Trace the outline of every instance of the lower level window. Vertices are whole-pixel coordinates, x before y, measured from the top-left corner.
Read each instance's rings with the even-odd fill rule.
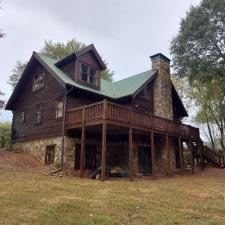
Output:
[[[55,145],[48,145],[50,146],[46,146],[45,162],[46,164],[50,164],[54,163],[55,153]]]
[[[58,99],[56,102],[56,120],[58,118],[62,118],[63,116],[63,99]]]
[[[42,122],[42,118],[43,104],[40,104],[36,106],[36,124],[41,124]]]

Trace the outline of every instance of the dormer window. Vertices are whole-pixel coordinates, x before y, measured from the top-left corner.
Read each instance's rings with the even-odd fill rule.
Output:
[[[80,79],[81,81],[91,85],[96,86],[97,84],[97,70],[93,67],[85,63],[81,63],[80,72]]]
[[[35,75],[33,81],[33,91],[36,91],[42,88],[43,86],[44,88],[44,74],[42,71],[42,73]]]

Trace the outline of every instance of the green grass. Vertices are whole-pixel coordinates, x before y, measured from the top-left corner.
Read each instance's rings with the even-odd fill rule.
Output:
[[[113,224],[154,225],[188,225],[192,224],[197,225],[205,225],[212,224],[225,225],[225,170],[214,170],[193,176],[175,177],[166,179],[150,180],[138,180],[131,182],[124,180],[109,180],[103,183],[95,180],[65,178],[45,176],[37,173],[12,171],[4,169],[0,169],[0,224],[30,224],[34,225],[39,224],[69,225],[72,224],[84,225],[99,224],[109,225]]]

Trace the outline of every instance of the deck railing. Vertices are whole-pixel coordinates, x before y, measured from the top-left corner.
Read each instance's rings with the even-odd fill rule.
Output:
[[[204,150],[203,153],[204,157],[210,160],[217,165],[217,166],[222,168],[225,167],[225,160],[223,152],[219,152],[212,149],[207,146],[204,146]]]
[[[199,138],[199,129],[188,125],[177,123],[173,121],[159,117],[154,116],[150,114],[138,111],[129,107],[128,107],[107,101],[102,101],[88,105],[87,105],[67,111],[66,122],[68,128],[75,126],[83,122],[88,123],[98,121],[105,119],[116,122],[126,125],[130,124],[135,127],[159,130],[186,136],[194,137]]]

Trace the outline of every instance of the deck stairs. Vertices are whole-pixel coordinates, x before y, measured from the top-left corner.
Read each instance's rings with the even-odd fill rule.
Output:
[[[225,155],[222,151],[218,151],[214,150],[208,146],[204,145],[203,144],[203,149],[202,153],[203,159],[205,164],[210,164],[216,167],[221,168],[225,168]],[[201,146],[193,142],[188,142],[186,143],[188,147],[188,148],[192,147],[193,151],[193,157],[197,159],[201,158],[200,157],[200,148]]]

